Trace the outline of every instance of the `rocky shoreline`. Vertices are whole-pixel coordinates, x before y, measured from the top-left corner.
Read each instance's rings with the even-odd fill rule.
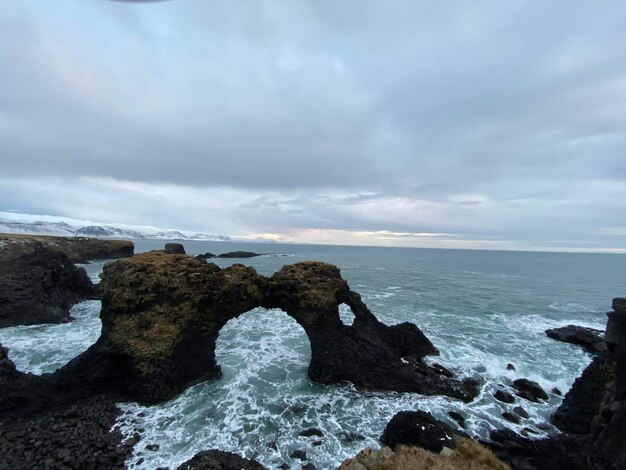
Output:
[[[215,358],[215,342],[220,329],[229,320],[258,306],[281,309],[302,325],[311,343],[310,379],[327,385],[347,380],[362,390],[389,390],[446,396],[469,403],[480,389],[480,382],[457,378],[449,370],[423,360],[439,351],[414,324],[388,326],[380,323],[332,265],[315,262],[290,264],[269,278],[260,275],[252,268],[236,264],[225,269],[181,253],[179,248],[171,246],[166,250],[144,253],[105,266],[101,288],[103,333],[93,346],[53,374],[35,375],[18,372],[0,344],[0,468],[124,468],[136,445],[148,453],[159,447],[156,443],[140,443],[140,432],[125,440],[114,424],[120,413],[115,403],[130,400],[148,404],[166,401],[199,381],[219,379],[222,372]],[[423,459],[445,468],[466,464],[478,469],[568,469],[615,470],[626,467],[626,300],[614,299],[604,342],[589,332],[570,328],[552,334],[560,339],[582,345],[597,355],[565,396],[552,421],[563,433],[539,440],[507,430],[493,431],[490,442],[475,443],[465,432],[462,414],[451,415],[458,423],[458,430],[418,410],[408,410],[393,417],[380,441],[392,449],[366,450],[340,467],[347,470],[406,468]],[[67,254],[36,239],[20,238],[16,241],[1,240],[0,256],[7,260],[0,274],[34,285],[30,295],[42,306],[66,306],[82,296],[95,295]],[[511,391],[499,390],[495,398],[512,405],[509,421],[524,419],[525,410],[516,400],[545,400],[548,396],[537,384],[521,378],[513,382]],[[200,453],[178,468],[190,469],[211,468],[265,468],[256,462],[214,449]],[[40,273],[54,273],[54,290],[68,292],[65,297],[48,299]],[[337,308],[346,303],[356,318],[352,325],[342,324]],[[4,304],[20,305],[20,298],[9,298]],[[83,284],[86,290],[72,291]],[[23,264],[12,262],[22,256]],[[303,468],[316,468],[308,462]],[[134,454],[140,464],[142,455]]]
[[[73,265],[78,262],[83,263],[93,259],[132,256],[134,249],[133,242],[100,240],[96,239],[29,236],[0,235],[0,315],[0,328],[19,325],[29,325],[45,323],[62,323],[71,321],[70,310],[73,305],[84,300],[98,298],[98,293],[84,269]]]

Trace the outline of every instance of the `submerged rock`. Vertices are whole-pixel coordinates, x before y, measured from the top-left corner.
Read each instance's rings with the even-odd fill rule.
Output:
[[[154,403],[169,399],[192,384],[221,377],[221,370],[215,359],[215,342],[221,328],[230,320],[257,307],[280,308],[295,319],[306,332],[311,345],[311,361],[308,372],[311,379],[319,383],[332,384],[348,381],[363,390],[391,390],[435,395],[440,394],[468,401],[475,395],[464,382],[436,374],[427,366],[402,362],[404,356],[421,357],[439,352],[414,324],[406,323],[390,326],[380,323],[341,276],[338,268],[327,263],[307,262],[286,266],[269,278],[260,275],[252,268],[236,264],[225,269],[182,255],[171,255],[155,251],[106,265],[102,278],[102,335],[94,345],[53,375],[60,388],[88,390],[107,390],[143,403]],[[346,326],[340,320],[338,306],[346,303],[355,315],[354,325]]]
[[[568,326],[546,330],[547,336],[555,340],[583,346],[590,353],[595,354],[606,351],[606,345],[604,339],[604,332],[600,330],[574,325],[566,325]]]
[[[63,323],[71,320],[69,310],[75,304],[83,300],[98,298],[95,289],[85,270],[74,265],[66,254],[36,239],[27,237],[19,238],[5,238],[0,240],[0,314],[0,327],[49,323]]]

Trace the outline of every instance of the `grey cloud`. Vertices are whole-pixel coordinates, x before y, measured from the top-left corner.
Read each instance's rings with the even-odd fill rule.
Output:
[[[74,181],[90,176],[191,189],[201,195],[206,188],[228,188],[233,192],[256,192],[224,210],[214,209],[206,213],[221,218],[225,231],[238,226],[261,231],[301,229],[387,230],[400,233],[433,232],[522,239],[586,240],[591,227],[624,227],[623,182],[626,176],[626,3],[617,0],[598,3],[536,1],[435,3],[400,1],[381,3],[360,1],[226,2],[189,1],[134,5],[111,2],[56,2],[7,0],[0,5],[0,146],[3,177],[21,181],[52,177]],[[167,216],[149,208],[149,196],[129,195],[119,188],[105,188],[132,198],[137,207],[132,216],[154,225],[159,218],[171,225],[184,224],[193,213],[170,209]],[[3,206],[45,210],[47,201],[32,201],[22,192],[22,202],[3,195]]]

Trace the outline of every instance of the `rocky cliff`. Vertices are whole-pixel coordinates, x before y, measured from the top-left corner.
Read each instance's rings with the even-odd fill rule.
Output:
[[[95,238],[83,237],[63,237],[36,235],[0,234],[0,243],[4,241],[31,240],[35,240],[48,247],[54,250],[60,251],[66,255],[72,263],[86,263],[90,260],[101,259],[117,259],[132,256],[134,252],[134,246],[133,242],[125,240],[104,240]]]
[[[83,300],[96,297],[96,292],[84,269],[74,266],[66,254],[54,249],[38,240],[30,238],[0,239],[0,327],[46,323],[60,323],[70,321],[69,311],[71,306]]]

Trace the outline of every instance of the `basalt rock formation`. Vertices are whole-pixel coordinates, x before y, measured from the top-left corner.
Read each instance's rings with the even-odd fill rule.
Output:
[[[0,234],[0,241],[35,240],[52,249],[63,252],[69,259],[73,263],[86,263],[91,260],[100,259],[115,259],[129,257],[133,255],[134,251],[134,246],[133,242],[124,240],[104,240],[95,238],[83,237],[65,237],[30,235],[6,234]]]
[[[603,331],[575,325],[568,325],[564,327],[545,330],[547,336],[556,340],[582,346],[591,354],[597,354],[606,351],[606,345],[603,337],[604,333]]]
[[[96,298],[96,292],[84,269],[75,266],[66,254],[35,238],[0,238],[0,327],[46,323],[63,323],[71,320],[69,311],[72,306],[82,300]]]
[[[430,395],[442,394],[469,402],[476,392],[464,382],[441,375],[420,360],[423,356],[439,352],[414,324],[384,325],[370,312],[357,293],[352,292],[336,266],[317,262],[305,262],[286,266],[269,278],[260,275],[252,268],[237,264],[224,269],[185,255],[173,255],[155,251],[138,255],[105,266],[101,284],[102,312],[102,335],[95,344],[52,376],[57,388],[67,394],[100,392],[107,390],[124,398],[146,403],[154,403],[169,399],[193,384],[222,376],[215,357],[215,344],[220,330],[229,320],[258,307],[281,309],[296,320],[305,331],[311,344],[311,360],[308,372],[311,379],[322,384],[335,384],[346,380],[360,389],[413,392]],[[344,302],[356,316],[352,326],[341,323],[338,306]],[[403,357],[418,358],[409,361]]]

